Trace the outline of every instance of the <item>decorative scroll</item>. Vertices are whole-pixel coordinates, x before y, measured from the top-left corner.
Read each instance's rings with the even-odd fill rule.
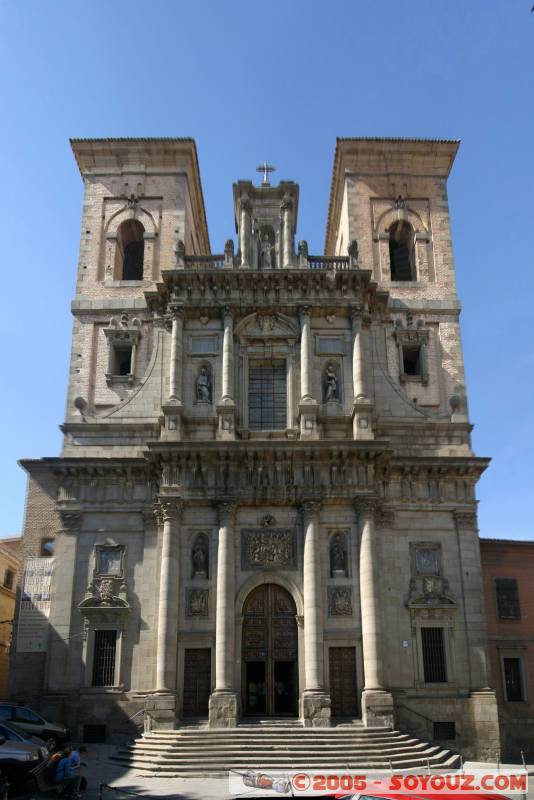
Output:
[[[295,541],[294,532],[289,529],[242,529],[241,551],[242,550],[242,569],[264,569],[295,568]]]

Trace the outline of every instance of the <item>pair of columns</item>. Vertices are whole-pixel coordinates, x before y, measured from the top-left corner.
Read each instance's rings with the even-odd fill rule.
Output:
[[[324,621],[320,526],[319,521],[320,503],[314,500],[303,502],[304,540],[303,573],[305,682],[301,710],[304,725],[328,726],[330,718],[330,699],[325,689],[324,670]],[[219,528],[217,571],[215,669],[215,688],[210,699],[210,725],[217,727],[232,727],[237,723],[238,701],[235,686],[235,590],[236,586],[235,551],[235,525],[236,505],[230,501],[218,504]],[[360,561],[360,587],[365,685],[363,703],[364,718],[372,724],[392,724],[387,715],[391,697],[383,688],[380,635],[376,545],[373,502],[358,499],[356,506],[361,532]],[[156,680],[158,694],[175,695],[177,683],[177,634],[180,597],[179,562],[179,531],[182,506],[180,499],[160,503],[163,526],[160,570],[157,641]],[[378,702],[380,709],[378,716],[374,711]]]

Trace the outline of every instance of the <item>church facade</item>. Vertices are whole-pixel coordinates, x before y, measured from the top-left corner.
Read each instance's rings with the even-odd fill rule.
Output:
[[[453,742],[466,756],[493,757],[500,747],[495,695],[489,684],[475,485],[489,462],[472,452],[447,201],[447,180],[459,143],[439,140],[339,139],[336,145],[324,255],[312,256],[304,239],[295,246],[300,187],[290,180],[271,185],[267,163],[261,184],[240,180],[232,186],[237,240],[229,239],[220,254],[211,253],[195,144],[191,139],[73,140],[71,145],[85,186],[69,384],[61,456],[21,462],[29,476],[24,556],[38,556],[54,545],[54,571],[46,638],[38,650],[13,647],[13,695],[38,702],[43,713],[66,720],[81,737],[92,725],[112,738],[131,729],[131,717],[147,709],[155,726],[172,728],[189,718],[207,719],[211,727],[231,727],[247,717],[299,717],[304,726],[329,726],[334,718],[362,719],[367,726],[394,726]]]

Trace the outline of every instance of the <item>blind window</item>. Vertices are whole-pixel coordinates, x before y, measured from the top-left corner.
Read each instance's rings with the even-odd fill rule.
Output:
[[[251,430],[282,430],[286,428],[287,406],[286,367],[284,363],[274,364],[250,365],[249,370],[249,426]]]
[[[113,686],[115,681],[115,667],[117,630],[96,630],[94,636],[93,677],[92,686]]]
[[[426,683],[441,683],[447,681],[444,639],[444,633],[443,628],[435,627],[421,628],[422,651],[423,655],[424,679]]]

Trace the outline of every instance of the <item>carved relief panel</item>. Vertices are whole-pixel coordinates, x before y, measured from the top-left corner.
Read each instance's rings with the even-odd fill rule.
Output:
[[[270,529],[242,529],[241,536],[241,555],[242,569],[246,570],[257,569],[294,569],[296,565],[295,560],[295,532],[289,529]]]

